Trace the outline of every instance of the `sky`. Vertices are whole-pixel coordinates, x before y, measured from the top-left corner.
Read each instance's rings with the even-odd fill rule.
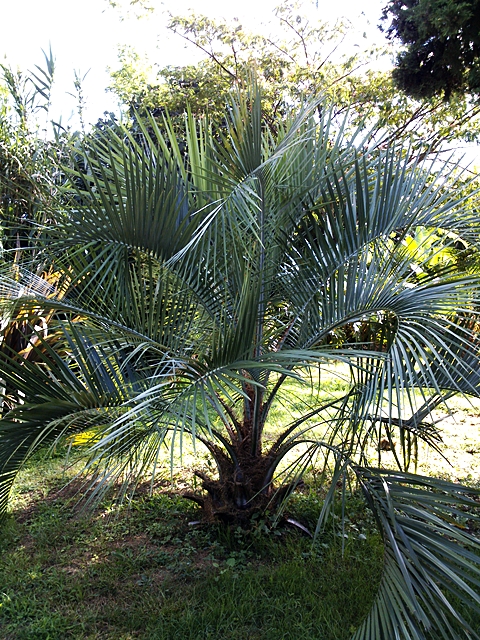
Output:
[[[57,121],[62,114],[62,124],[76,123],[76,99],[67,94],[73,90],[74,70],[85,79],[82,83],[87,105],[86,122],[95,122],[105,111],[116,110],[118,106],[114,94],[104,92],[109,82],[108,67],[116,68],[119,45],[130,45],[160,66],[187,64],[198,54],[178,36],[166,30],[167,12],[187,16],[190,12],[229,19],[238,18],[242,25],[256,32],[270,30],[269,23],[280,0],[238,0],[229,2],[220,0],[152,0],[156,10],[147,17],[139,19],[132,13],[128,0],[117,0],[117,8],[112,8],[107,0],[1,0],[2,30],[0,37],[0,62],[25,71],[43,63],[42,49],[46,51],[51,47],[56,60],[56,79],[50,116]],[[332,22],[341,17],[345,17],[352,22],[359,38],[366,32],[371,40],[379,44],[385,41],[377,26],[380,21],[381,11],[387,0],[323,0],[315,1],[303,0],[301,13],[309,12],[313,17]]]

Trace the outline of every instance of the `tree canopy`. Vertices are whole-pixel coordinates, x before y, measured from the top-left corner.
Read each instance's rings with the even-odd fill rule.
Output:
[[[229,92],[240,86],[248,86],[252,68],[264,94],[266,115],[270,114],[272,122],[293,104],[300,106],[303,99],[322,94],[335,104],[338,112],[349,110],[351,122],[375,129],[377,135],[380,130],[391,139],[406,139],[418,146],[430,145],[434,150],[444,143],[459,139],[475,140],[480,132],[479,105],[470,102],[468,96],[457,94],[447,103],[439,95],[417,101],[398,91],[389,72],[373,70],[370,63],[383,52],[360,38],[354,52],[343,44],[351,38],[351,26],[344,22],[331,26],[312,16],[306,17],[295,3],[286,1],[277,10],[275,16],[279,35],[274,39],[260,33],[250,33],[238,22],[230,22],[199,15],[171,16],[169,27],[180,37],[195,45],[203,57],[198,63],[181,66],[172,66],[155,70],[153,64],[131,49],[121,48],[119,55],[119,67],[111,70],[112,81],[110,87],[135,117],[150,113],[161,120],[162,114],[169,113],[172,118],[181,117],[189,108],[195,116],[206,116],[215,121],[224,118],[224,108]]]
[[[275,40],[263,34],[251,33],[238,21],[230,22],[201,15],[170,16],[169,29],[196,47],[204,57],[198,63],[179,67],[169,66],[152,75],[152,66],[131,49],[121,48],[119,58],[120,68],[111,71],[112,83],[110,89],[119,95],[123,102],[141,111],[146,108],[161,108],[171,115],[185,112],[187,103],[194,115],[207,115],[211,118],[223,117],[225,102],[229,92],[240,84],[248,85],[248,79],[254,68],[257,82],[261,84],[265,100],[265,113],[279,114],[289,105],[328,89],[329,95],[345,94],[347,85],[341,82],[365,64],[366,54],[344,53],[331,60],[332,54],[340,48],[348,30],[346,22],[329,25],[321,21],[312,21],[303,15],[295,3],[285,2],[275,11],[275,20],[280,31]],[[375,55],[373,48],[368,55]]]
[[[413,97],[418,99],[429,98],[442,94],[447,101],[453,95],[480,94],[480,0],[392,0],[383,10],[383,21],[391,21],[386,31],[389,38],[398,40],[406,47],[398,54],[393,77],[397,86]]]

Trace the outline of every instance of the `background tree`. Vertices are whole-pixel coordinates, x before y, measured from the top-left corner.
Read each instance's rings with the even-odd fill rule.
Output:
[[[406,47],[398,54],[393,77],[397,86],[414,98],[421,99],[443,95],[445,100],[449,100],[451,96],[469,94],[476,95],[480,94],[480,0],[392,0],[383,10],[383,21],[391,21],[386,31],[389,38],[398,40]]]
[[[440,95],[417,101],[398,91],[389,72],[373,71],[371,61],[383,52],[361,41],[355,54],[344,46],[347,41],[351,46],[351,30],[346,22],[330,26],[303,15],[299,5],[287,1],[276,10],[275,19],[278,32],[274,39],[262,34],[248,33],[239,22],[230,23],[196,15],[186,17],[171,16],[170,29],[197,47],[203,58],[198,64],[160,69],[155,73],[154,66],[131,50],[122,49],[120,53],[120,67],[112,72],[111,90],[117,93],[124,105],[140,115],[149,113],[159,117],[166,112],[181,120],[188,107],[195,115],[207,115],[213,122],[224,118],[224,105],[229,91],[238,86],[248,86],[250,71],[254,69],[265,96],[265,112],[272,120],[294,104],[299,105],[304,98],[325,94],[336,106],[338,111],[349,110],[353,127],[361,123],[383,133],[382,139],[407,139],[415,146],[425,147],[426,142],[434,151],[454,140],[475,140],[480,132],[479,105],[471,102],[468,96],[457,94],[447,103]]]
[[[265,97],[265,113],[280,114],[294,103],[299,104],[307,95],[311,97],[323,91],[336,98],[345,93],[348,86],[343,81],[366,63],[367,57],[377,53],[373,48],[364,54],[339,53],[348,28],[345,22],[329,25],[320,21],[313,23],[301,13],[297,3],[286,2],[275,11],[275,18],[281,35],[273,39],[261,34],[248,33],[238,21],[230,23],[200,15],[182,16],[170,16],[169,29],[202,51],[203,59],[198,64],[181,67],[167,67],[158,72],[156,84],[143,82],[137,71],[140,61],[144,70],[152,68],[133,51],[122,49],[120,53],[121,68],[111,72],[113,81],[110,89],[118,94],[126,104],[142,107],[143,103],[150,108],[154,100],[156,107],[163,107],[171,114],[185,114],[187,105],[195,115],[207,115],[212,119],[223,117],[225,102],[230,91],[241,85],[247,85],[253,68]]]

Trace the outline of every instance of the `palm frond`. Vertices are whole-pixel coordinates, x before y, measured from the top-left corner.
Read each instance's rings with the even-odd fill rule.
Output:
[[[478,491],[434,478],[428,479],[410,474],[380,470],[368,470],[356,468],[355,472],[359,480],[368,504],[375,516],[384,540],[385,548],[384,572],[374,606],[367,619],[354,636],[354,640],[369,640],[373,637],[372,630],[376,628],[377,638],[401,638],[405,640],[424,640],[428,631],[446,639],[479,638],[477,630],[473,630],[451,602],[452,597],[464,605],[478,609],[480,602],[480,547],[478,539],[468,531],[468,522],[478,521]]]

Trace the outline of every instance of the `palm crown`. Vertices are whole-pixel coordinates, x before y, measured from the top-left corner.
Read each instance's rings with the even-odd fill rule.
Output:
[[[42,260],[55,274],[55,287],[28,271],[4,266],[3,287],[5,337],[20,312],[30,328],[28,344],[20,353],[3,337],[0,367],[5,384],[3,417],[0,423],[0,503],[4,511],[11,486],[20,465],[37,448],[73,434],[86,433],[90,439],[88,466],[96,478],[94,495],[122,477],[126,485],[158,467],[162,445],[179,446],[186,435],[203,444],[216,463],[218,473],[211,477],[198,470],[204,488],[190,496],[203,506],[206,517],[244,523],[257,511],[281,507],[312,461],[332,468],[318,529],[328,517],[336,486],[353,476],[359,482],[385,540],[385,573],[371,614],[354,638],[421,638],[432,625],[448,637],[470,627],[446,602],[449,590],[477,604],[478,563],[476,538],[452,526],[450,513],[476,505],[464,487],[408,474],[408,462],[417,438],[437,447],[439,434],[429,418],[432,408],[456,391],[478,395],[478,349],[473,320],[479,279],[458,270],[451,249],[458,239],[473,245],[477,238],[477,222],[447,188],[450,172],[411,158],[407,148],[366,149],[359,133],[346,135],[348,121],[341,122],[323,105],[310,107],[273,129],[264,123],[257,89],[231,101],[224,125],[216,130],[188,115],[180,143],[171,123],[141,125],[135,136],[126,129],[109,131],[72,155],[76,162],[55,205],[56,227],[45,230]],[[341,361],[352,379],[345,395],[308,407],[272,440],[263,437],[273,407],[286,381],[312,379],[311,372]],[[397,472],[367,467],[367,445],[398,434]]]

